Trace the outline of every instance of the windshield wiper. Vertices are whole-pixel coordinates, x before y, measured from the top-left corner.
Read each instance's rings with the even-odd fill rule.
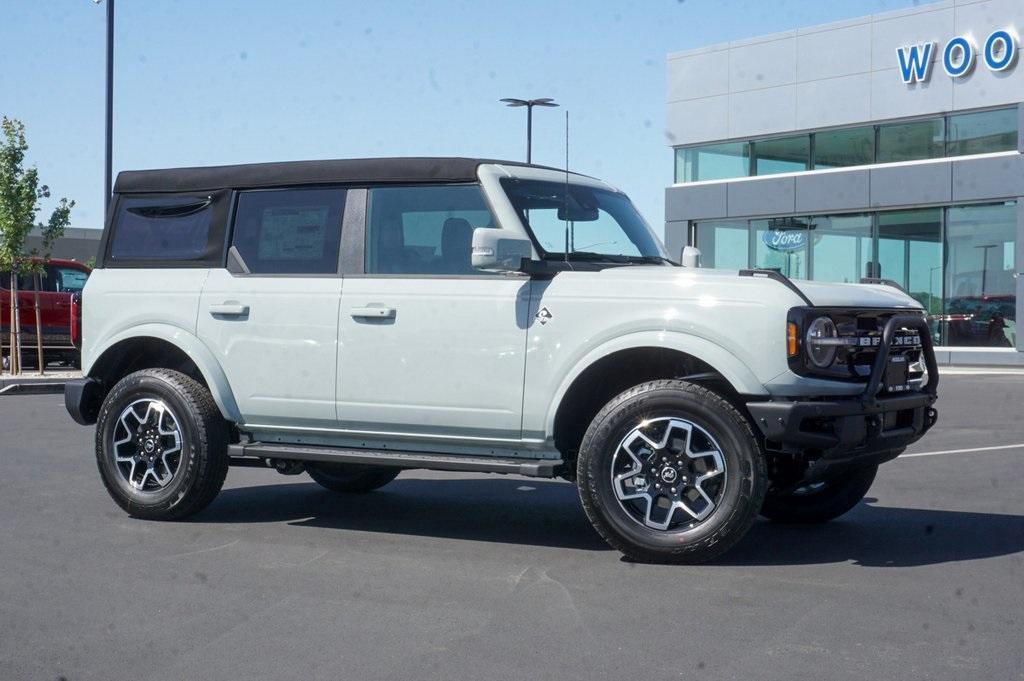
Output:
[[[619,264],[629,264],[634,263],[653,264],[662,263],[674,266],[677,264],[668,259],[657,255],[645,255],[639,256],[619,254],[608,254],[585,251],[571,251],[568,255],[560,253],[548,253],[544,256],[544,260],[562,260],[566,259],[593,262],[609,262]]]
[[[677,263],[665,257],[656,255],[647,255],[643,256],[625,256],[631,258],[631,261],[647,263],[660,263],[673,266],[677,266]]]
[[[605,254],[595,252],[581,251],[573,251],[567,254],[554,252],[548,253],[544,256],[544,260],[563,260],[567,259],[571,260],[592,261],[603,261],[615,263],[629,263],[629,256]]]

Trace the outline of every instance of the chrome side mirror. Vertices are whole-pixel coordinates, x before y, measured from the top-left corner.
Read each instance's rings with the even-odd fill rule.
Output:
[[[701,267],[701,253],[699,249],[693,246],[684,246],[682,249],[680,259],[680,265],[683,267],[697,268]]]

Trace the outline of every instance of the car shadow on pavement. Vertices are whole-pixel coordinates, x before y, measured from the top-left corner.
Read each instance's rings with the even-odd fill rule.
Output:
[[[307,481],[224,489],[209,508],[195,517],[195,521],[211,523],[286,523],[310,527],[588,550],[611,550],[591,527],[581,507],[574,486],[568,482],[491,477],[448,479],[399,478],[385,487],[369,494],[337,494]],[[1024,552],[1024,516],[877,506],[871,497],[841,519],[819,525],[803,526],[778,524],[759,519],[740,543],[712,563],[720,565],[747,566],[809,565],[847,562],[870,567],[907,567],[978,559]]]
[[[298,484],[279,484],[224,489],[210,507],[194,518],[199,522],[219,523],[285,522],[301,526],[358,531],[603,551],[611,549],[591,527],[581,508],[574,486],[569,482],[500,478],[420,479],[400,477],[383,488],[367,494],[342,494],[328,491],[300,476]]]
[[[903,567],[929,565],[994,557],[1024,552],[1024,516],[954,511],[890,507],[862,503],[848,514],[836,520],[818,525],[786,525],[759,520],[738,545],[713,563],[721,565],[756,566],[807,565],[846,562],[869,567]]]

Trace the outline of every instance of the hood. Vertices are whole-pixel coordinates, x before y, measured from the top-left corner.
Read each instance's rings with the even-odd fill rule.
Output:
[[[792,307],[806,304],[781,282],[764,277],[741,277],[737,270],[651,266],[614,267],[603,270],[599,275],[603,278],[625,281],[645,280],[663,290],[666,285],[672,284],[670,290],[698,295],[730,292],[729,297],[778,301],[782,298],[789,299]],[[817,307],[884,308],[923,309],[918,301],[894,286],[878,284],[855,284],[820,282],[796,279],[791,281]],[[679,287],[685,281],[686,286]]]
[[[881,284],[848,284],[798,280],[793,281],[815,306],[826,307],[859,307],[924,309],[918,301],[894,286]]]

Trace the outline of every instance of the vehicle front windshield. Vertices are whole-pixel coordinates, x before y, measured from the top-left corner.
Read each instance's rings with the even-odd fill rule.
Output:
[[[667,262],[663,248],[626,195],[615,191],[570,183],[502,178],[501,184],[523,224],[531,231],[544,259],[559,260],[563,259],[620,262]]]

